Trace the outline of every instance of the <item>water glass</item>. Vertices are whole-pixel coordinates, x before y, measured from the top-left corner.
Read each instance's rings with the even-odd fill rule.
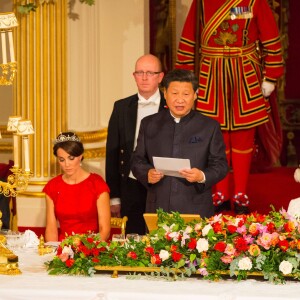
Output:
[[[12,250],[22,248],[25,246],[26,242],[24,234],[20,232],[16,231],[9,231],[6,235],[6,237],[7,247]]]
[[[126,241],[130,242],[135,241],[133,242],[138,242],[140,241],[140,237],[139,234],[135,233],[129,233],[131,234],[127,234],[126,237]]]
[[[125,235],[123,234],[113,234],[112,237],[112,241],[123,243],[125,242]]]

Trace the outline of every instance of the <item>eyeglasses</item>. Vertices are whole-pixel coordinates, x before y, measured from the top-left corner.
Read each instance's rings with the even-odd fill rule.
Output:
[[[134,75],[140,77],[144,76],[145,73],[146,77],[152,77],[157,74],[159,74],[162,72],[145,71],[147,72],[141,71],[136,71],[135,70]]]

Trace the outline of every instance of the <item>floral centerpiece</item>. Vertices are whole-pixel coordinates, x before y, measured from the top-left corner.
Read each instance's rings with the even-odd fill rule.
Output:
[[[219,214],[207,219],[196,220],[186,223],[177,212],[170,214],[158,209],[158,228],[150,233],[140,241],[126,241],[125,243],[100,241],[99,235],[95,234],[74,235],[66,237],[59,246],[57,254],[52,261],[46,263],[49,274],[74,274],[91,275],[95,273],[95,266],[107,266],[158,267],[157,274],[167,274],[168,278],[172,275],[174,279],[198,274],[207,279],[214,280],[226,275],[241,280],[253,275],[258,275],[274,283],[284,283],[287,278],[300,280],[300,224],[298,220],[288,215],[284,209],[279,212],[273,210],[267,215],[254,214],[234,216]]]

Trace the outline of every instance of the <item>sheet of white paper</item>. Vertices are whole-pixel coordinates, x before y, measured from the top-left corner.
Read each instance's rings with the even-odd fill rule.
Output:
[[[155,169],[161,172],[165,175],[169,176],[182,177],[179,173],[179,170],[187,169],[191,169],[190,162],[190,160],[188,159],[171,158],[165,157],[153,157],[153,160]]]

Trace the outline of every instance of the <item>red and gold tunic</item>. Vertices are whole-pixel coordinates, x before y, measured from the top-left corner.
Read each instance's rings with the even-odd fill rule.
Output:
[[[264,79],[275,84],[277,79],[283,74],[284,69],[279,32],[273,13],[266,0],[201,0],[200,41],[200,61],[198,97],[196,108],[202,113],[215,119],[220,123],[222,130],[236,130],[255,127],[268,121],[268,111],[270,107],[267,99],[263,97],[261,90],[261,84]],[[191,7],[185,23],[177,55],[176,68],[194,70],[195,32],[196,4],[194,0]]]

